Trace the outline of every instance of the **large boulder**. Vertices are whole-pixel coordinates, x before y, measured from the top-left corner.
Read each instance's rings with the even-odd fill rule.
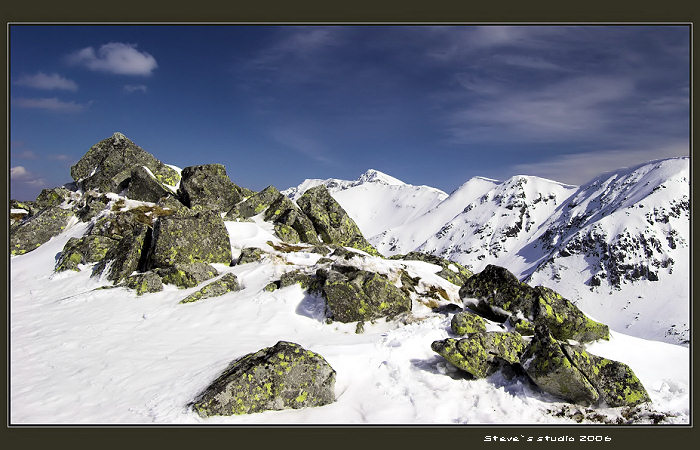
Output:
[[[199,290],[184,298],[180,303],[189,303],[198,301],[203,299],[220,296],[233,291],[237,291],[241,289],[235,274],[229,273],[224,275],[219,279],[208,284]]]
[[[599,395],[596,389],[587,378],[571,361],[562,348],[561,344],[549,333],[546,327],[538,326],[530,344],[522,359],[522,365],[528,375],[541,390],[570,402],[588,405],[596,403],[599,399]]]
[[[584,342],[610,338],[608,327],[589,318],[571,302],[552,290],[541,286],[533,287],[521,282],[505,268],[492,265],[488,265],[483,271],[469,278],[459,291],[461,298],[474,310],[492,320],[504,322],[513,316],[527,319],[536,324],[545,325],[556,339],[562,340],[571,339]]]
[[[134,272],[141,268],[142,264],[141,261],[149,229],[145,224],[137,223],[114,247],[110,248],[104,258],[97,264],[93,270],[93,276],[105,276],[108,280],[112,281],[116,284],[125,280]]]
[[[87,235],[80,238],[71,238],[64,246],[55,268],[57,272],[68,270],[79,271],[78,265],[98,262],[103,260],[111,249],[117,245],[119,241],[110,237],[95,235]]]
[[[34,250],[64,230],[74,216],[73,212],[67,209],[63,209],[59,206],[53,206],[42,210],[34,215],[13,226],[10,231],[10,251],[12,255],[20,255]]]
[[[168,267],[176,264],[200,262],[207,263],[219,263],[230,264],[232,260],[231,246],[227,230],[219,213],[212,211],[201,211],[194,214],[175,214],[159,218],[155,223],[153,229],[152,242],[147,261],[146,268]]]
[[[163,290],[163,286],[161,278],[153,272],[146,272],[129,276],[125,281],[125,285],[130,288],[134,289],[139,296],[148,293],[158,292]]]
[[[325,298],[333,320],[343,322],[368,321],[384,317],[391,317],[411,310],[411,299],[405,292],[393,285],[386,275],[354,268],[334,265],[329,269],[318,269],[317,276],[322,280],[321,290]]]
[[[460,336],[476,333],[485,332],[486,330],[486,324],[483,318],[473,313],[466,311],[457,312],[452,318],[451,323],[451,328],[454,333]]]
[[[225,217],[226,220],[237,219],[247,219],[263,212],[269,208],[272,203],[283,195],[273,186],[268,186],[268,187],[257,193],[251,196],[244,201],[238,204],[229,211]]]
[[[71,176],[84,190],[97,189],[103,192],[114,192],[118,193],[128,185],[131,172],[134,167],[145,166],[150,170],[159,181],[171,185],[175,185],[180,177],[177,171],[167,166],[120,133],[115,133],[111,137],[101,141],[90,148],[86,154],[71,168]]]
[[[179,196],[183,204],[191,208],[197,206],[207,209],[215,210],[221,213],[228,212],[239,202],[243,199],[241,193],[240,188],[231,181],[227,174],[224,166],[219,163],[186,167],[181,172],[182,179],[178,190]]]
[[[132,169],[130,175],[130,179],[127,191],[126,196],[131,199],[154,203],[158,202],[163,197],[171,196],[173,192],[166,188],[143,166],[139,166]]]
[[[217,415],[249,414],[270,410],[294,409],[326,405],[335,401],[334,389],[336,372],[325,360],[322,356],[306,349],[295,343],[280,341],[275,345],[247,355],[235,361],[208,387],[193,402],[192,407],[202,417]]]
[[[396,255],[391,257],[390,259],[412,260],[417,260],[440,266],[442,269],[436,273],[439,276],[458,286],[462,286],[473,274],[470,270],[460,264],[453,261],[430,254],[419,252],[410,252],[405,255]]]
[[[605,404],[610,407],[629,406],[635,406],[642,403],[651,401],[647,392],[630,367],[622,363],[588,353],[583,347],[562,344],[563,350],[573,363],[586,377],[597,390]]]
[[[317,233],[312,222],[290,199],[283,195],[279,195],[270,205],[265,212],[264,219],[275,223],[275,231],[276,235],[285,242],[294,243],[302,242],[312,244],[321,244]]]
[[[376,249],[368,243],[355,223],[346,212],[330,194],[324,185],[320,185],[306,191],[297,201],[300,208],[311,221],[317,233],[325,243],[333,243],[358,249],[373,255],[379,255]]]
[[[432,343],[431,348],[456,367],[468,373],[475,378],[483,378],[497,371],[504,363],[509,365],[518,364],[520,359],[526,348],[526,343],[518,333],[512,332],[479,332],[459,340],[450,338]]]

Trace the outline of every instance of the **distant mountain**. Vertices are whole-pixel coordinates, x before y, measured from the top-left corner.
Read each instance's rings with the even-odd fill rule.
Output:
[[[376,170],[370,169],[355,180],[351,181],[330,178],[325,180],[317,179],[307,179],[297,186],[281,192],[293,200],[297,200],[306,190],[319,185],[325,185],[331,194],[353,219],[366,237],[370,237],[391,227],[395,227],[411,221],[418,217],[448,197],[446,193],[436,188],[425,186],[414,186]]]

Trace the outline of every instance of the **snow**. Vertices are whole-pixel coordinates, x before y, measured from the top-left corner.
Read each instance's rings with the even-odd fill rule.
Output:
[[[178,302],[198,288],[180,290],[170,285],[161,292],[139,296],[124,288],[95,290],[102,282],[90,276],[89,265],[80,272],[53,273],[54,258],[69,238],[81,236],[89,225],[76,222],[59,235],[32,252],[11,258],[10,333],[10,417],[13,424],[453,424],[531,424],[574,423],[570,418],[556,417],[546,411],[565,405],[535,389],[522,378],[508,380],[499,374],[480,380],[468,380],[429,348],[432,341],[450,337],[450,315],[436,313],[414,301],[414,320],[405,324],[381,320],[366,324],[364,334],[355,334],[355,324],[324,323],[324,300],[305,294],[298,285],[267,293],[262,288],[284,272],[311,265],[317,255],[277,252],[272,258],[237,266],[215,265],[221,273],[236,273],[243,290],[185,305]],[[203,419],[186,407],[232,360],[281,340],[293,341],[324,356],[337,373],[336,402],[322,407]],[[628,363],[647,387],[657,411],[673,413],[672,422],[689,423],[688,348],[612,333],[611,341],[594,343],[590,351]],[[364,265],[358,257],[350,261],[364,268],[389,273],[405,267],[412,276],[450,288],[451,298],[459,288],[434,275],[440,267],[420,261],[395,261],[369,257]],[[234,252],[248,246],[266,246],[269,239],[275,242],[265,224],[254,222],[226,222]]]

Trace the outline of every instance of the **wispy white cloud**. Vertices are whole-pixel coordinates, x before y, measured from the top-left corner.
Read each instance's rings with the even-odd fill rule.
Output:
[[[51,98],[19,98],[14,101],[15,105],[21,108],[32,109],[38,109],[57,112],[79,112],[84,110],[90,106],[91,102],[85,104],[77,103],[74,101],[63,101],[55,97]]]
[[[23,150],[21,151],[16,153],[16,155],[13,151],[13,156],[20,159],[34,160],[38,159],[38,155],[32,151],[30,150]]]
[[[42,178],[34,174],[29,171],[23,166],[16,166],[10,168],[10,175],[11,181],[21,183],[28,186],[42,186],[46,184],[46,181]]]
[[[146,93],[147,91],[147,86],[142,84],[138,85],[125,85],[123,89],[124,89],[125,92],[130,93],[139,92]]]
[[[675,143],[662,146],[637,149],[616,149],[604,151],[599,150],[590,152],[583,152],[552,157],[545,161],[514,165],[509,169],[510,175],[522,174],[539,176],[561,182],[579,185],[589,181],[602,172],[632,166],[654,160],[674,157],[689,156],[689,147],[687,143]]]
[[[283,146],[291,149],[315,161],[325,163],[333,163],[333,160],[329,157],[327,148],[315,139],[304,133],[290,127],[282,127],[271,130],[271,135],[274,140]]]
[[[58,90],[77,91],[78,87],[77,83],[56,73],[46,74],[42,72],[39,72],[33,75],[23,75],[14,83],[20,86],[24,86],[38,89],[49,90]]]
[[[132,44],[116,42],[112,42],[102,45],[97,51],[92,47],[83,48],[69,55],[67,59],[69,63],[85,67],[91,70],[123,75],[135,75],[146,76],[151,75],[158,65],[154,57],[150,54],[146,52],[137,50],[137,44]]]
[[[62,161],[66,161],[70,160],[70,157],[68,155],[62,154],[53,154],[48,157],[51,160]]]

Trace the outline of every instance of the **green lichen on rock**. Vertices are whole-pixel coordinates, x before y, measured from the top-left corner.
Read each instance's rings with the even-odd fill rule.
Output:
[[[326,405],[335,401],[334,389],[336,372],[321,355],[307,350],[295,343],[280,341],[275,345],[247,355],[235,361],[195,399],[191,406],[201,416],[249,414],[269,410],[296,409]]]
[[[178,192],[180,198],[183,204],[189,207],[199,206],[207,210],[215,210],[219,212],[225,212],[231,210],[242,198],[239,187],[230,180],[223,165],[219,164],[207,164],[187,167],[182,170],[181,174],[182,178]]]
[[[36,214],[24,220],[10,229],[10,253],[13,255],[21,255],[34,250],[64,230],[74,215],[72,211],[64,209],[58,206],[53,206],[42,210]]]
[[[278,237],[284,241],[291,243],[295,243],[302,242],[312,244],[320,244],[317,233],[311,220],[288,198],[281,194],[271,202],[264,215],[264,220],[275,223],[275,231]]]
[[[79,271],[78,265],[99,262],[105,258],[109,250],[117,245],[119,241],[108,237],[97,235],[87,235],[80,238],[70,238],[65,245],[57,262],[55,270],[58,272],[68,270]]]
[[[125,285],[130,288],[134,289],[139,296],[148,293],[158,292],[163,290],[163,284],[161,278],[156,274],[152,272],[145,272],[147,273],[136,274],[128,277],[125,282]]]
[[[71,169],[71,176],[84,190],[95,189],[105,192],[114,192],[118,193],[127,186],[131,171],[134,167],[145,166],[162,182],[172,185],[176,184],[179,179],[178,172],[164,164],[120,133],[115,133],[114,135],[92,146],[87,152]]]
[[[162,281],[167,284],[172,284],[182,289],[194,287],[205,281],[218,276],[218,271],[213,267],[208,264],[199,262],[193,263],[179,263],[163,268],[156,269],[157,274],[161,277]]]
[[[131,171],[128,187],[126,192],[126,196],[131,199],[154,203],[158,202],[163,197],[171,196],[173,192],[166,188],[156,179],[142,166],[136,166]]]
[[[483,378],[495,372],[504,364],[518,364],[521,356],[525,350],[525,343],[519,333],[479,332],[459,340],[450,338],[432,343],[431,348],[456,367],[468,373],[475,378]]]
[[[570,402],[588,405],[597,403],[599,397],[598,392],[585,376],[571,361],[562,348],[561,344],[551,336],[546,327],[538,326],[530,345],[521,360],[523,367],[528,375],[539,388],[546,392]]]
[[[246,200],[239,203],[230,210],[228,212],[225,217],[226,220],[239,219],[247,219],[262,213],[268,209],[272,203],[276,201],[282,194],[273,186],[268,186],[268,187],[257,193],[247,198]]]
[[[297,201],[300,208],[312,222],[317,233],[325,243],[333,243],[358,249],[366,252],[372,255],[379,256],[379,252],[367,242],[355,223],[344,210],[330,194],[324,185],[320,185],[306,191]]]
[[[232,260],[230,240],[223,221],[220,215],[213,211],[202,211],[191,215],[182,215],[176,214],[160,218],[154,223],[153,230],[152,243],[148,257],[147,268],[164,267],[197,262],[230,264]]]
[[[314,277],[299,270],[295,270],[286,273],[282,275],[279,281],[279,287],[282,288],[294,285],[299,284],[303,290],[310,290],[315,292],[319,290],[318,280]]]
[[[260,261],[266,253],[262,249],[255,247],[247,247],[242,249],[237,264],[245,264]]]
[[[465,301],[473,299],[478,301],[470,307],[491,320],[502,322],[511,314],[521,312],[526,318],[531,316],[537,297],[533,288],[521,282],[510,272],[505,268],[493,265],[487,265],[483,271],[469,278],[459,291],[460,297]]]
[[[486,325],[483,318],[467,311],[463,311],[455,314],[451,321],[451,328],[454,333],[460,336],[463,336],[469,334],[477,333],[486,331]]]
[[[275,282],[270,282],[262,289],[267,292],[272,292],[280,288],[279,281]]]
[[[391,317],[411,310],[411,301],[409,296],[391,283],[387,276],[380,274],[351,267],[334,265],[329,269],[317,269],[317,275],[322,294],[325,298],[333,320],[342,322],[369,321],[382,317]]]
[[[609,331],[608,326],[594,321],[586,316],[574,305],[568,300],[549,288],[539,286],[534,289],[538,299],[534,315],[534,323],[546,325],[553,337],[559,340],[572,339],[581,342],[589,342],[600,339],[609,339]]]
[[[93,270],[93,276],[99,275],[106,276],[107,279],[115,283],[119,283],[128,277],[139,268],[145,241],[149,230],[147,226],[139,223],[137,223],[116,245],[110,248],[103,259],[97,264]]]
[[[189,303],[208,298],[220,296],[229,292],[241,290],[236,276],[237,275],[230,273],[224,275],[219,279],[208,284],[196,292],[183,299],[180,303]]]
[[[76,214],[82,222],[87,222],[102,212],[106,207],[109,200],[103,195],[89,190],[86,194],[85,192],[75,208]]]
[[[510,316],[506,322],[513,330],[517,332],[523,336],[530,336],[534,335],[535,324],[528,320],[514,316]]]
[[[651,401],[647,392],[630,367],[623,363],[611,360],[588,353],[583,347],[563,344],[562,348],[572,362],[587,378],[599,393],[602,400],[610,407],[632,406]]]
[[[61,205],[67,200],[70,199],[70,191],[67,189],[59,187],[60,188],[42,189],[42,190],[33,203],[34,208],[38,210]]]
[[[453,261],[430,254],[421,252],[410,252],[405,255],[394,255],[389,259],[412,260],[417,260],[440,266],[442,269],[435,274],[458,286],[462,286],[473,274],[470,270],[460,264]]]

